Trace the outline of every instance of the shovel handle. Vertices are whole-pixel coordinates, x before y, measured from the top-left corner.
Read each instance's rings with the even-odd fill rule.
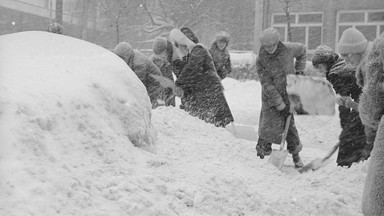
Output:
[[[291,118],[293,114],[289,114],[289,115],[286,120],[285,125],[284,131],[281,142],[280,149],[280,150],[284,150],[285,143],[288,131],[290,124]]]

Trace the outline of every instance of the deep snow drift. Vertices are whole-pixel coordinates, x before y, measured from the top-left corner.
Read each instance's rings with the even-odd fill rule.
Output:
[[[91,46],[86,42],[72,42],[62,38],[58,41],[69,47],[82,49],[81,53],[56,56],[51,54],[56,47],[48,48],[43,44],[38,44],[33,36],[27,37],[23,44],[1,43],[5,36],[0,36],[1,47],[25,47],[24,59],[16,52],[5,53],[1,50],[0,92],[0,215],[164,215],[346,215],[361,215],[361,200],[368,162],[357,164],[348,169],[336,167],[335,158],[325,167],[315,172],[300,174],[293,169],[292,159],[289,155],[282,172],[264,160],[257,158],[254,148],[258,121],[260,106],[260,84],[254,81],[241,82],[228,78],[223,81],[226,96],[234,115],[237,135],[251,140],[237,138],[227,129],[215,127],[189,115],[182,110],[172,107],[160,107],[149,113],[150,104],[143,85],[138,84],[138,79],[128,70],[121,71],[117,70],[125,67],[123,62],[111,53],[101,48]],[[337,113],[335,116],[294,116],[304,147],[301,154],[305,163],[325,155],[338,140],[340,129]],[[156,141],[155,154],[136,147],[128,136],[133,133]],[[72,70],[58,69],[58,62],[69,62],[66,66]],[[54,40],[52,35],[40,34],[44,41]],[[14,40],[18,35],[7,35]],[[133,121],[137,127],[130,126]],[[42,61],[39,55],[47,59]]]

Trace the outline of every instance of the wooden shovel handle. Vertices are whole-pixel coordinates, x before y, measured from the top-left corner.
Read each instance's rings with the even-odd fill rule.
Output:
[[[285,143],[288,131],[290,124],[291,118],[293,114],[289,114],[289,115],[286,120],[285,125],[284,131],[281,142],[280,149],[280,150],[284,150]]]

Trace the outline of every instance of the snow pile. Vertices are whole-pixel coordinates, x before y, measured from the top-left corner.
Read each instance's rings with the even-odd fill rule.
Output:
[[[251,67],[255,65],[256,61],[257,55],[251,51],[247,52],[230,52],[230,55],[232,67],[236,68],[237,67]]]
[[[144,87],[119,58],[99,47],[63,36],[36,32],[0,36],[1,58],[5,64],[1,64],[0,76],[0,215],[14,216],[29,215],[93,215],[97,216],[144,215],[172,216],[223,215],[330,215],[361,216],[361,204],[362,191],[367,169],[367,163],[356,164],[349,169],[336,167],[335,158],[325,167],[315,172],[300,174],[293,168],[292,157],[288,156],[283,171],[278,170],[266,160],[257,159],[254,148],[257,142],[235,138],[227,129],[215,127],[191,116],[182,110],[174,107],[160,107],[154,110],[150,119],[150,105]],[[337,142],[340,126],[338,116],[295,116],[298,130],[304,146],[301,154],[305,163],[322,156]],[[254,81],[242,82],[227,78],[223,82],[227,99],[236,119],[235,129],[241,132],[241,126],[252,127],[256,132],[260,106],[260,84]],[[130,140],[128,131],[135,129],[142,139],[154,139],[151,123],[157,131],[156,154],[134,147]],[[50,44],[50,40],[56,41],[55,37],[60,37],[60,44]],[[19,47],[25,47],[24,51],[20,54]]]
[[[107,167],[120,165],[119,158],[133,159],[136,150],[133,145],[154,152],[155,131],[151,124],[151,108],[145,88],[137,77],[122,60],[112,53],[96,45],[70,37],[44,32],[24,32],[0,37],[1,54],[0,105],[1,112],[0,121],[1,133],[0,168],[2,199],[7,198],[1,202],[7,213],[2,215],[11,215],[9,207],[17,214],[44,212],[51,215],[55,212],[65,211],[65,206],[73,202],[85,205],[84,200],[88,195],[78,191],[95,183],[93,178],[109,179],[110,175]],[[101,193],[109,193],[104,185],[97,185]],[[46,203],[48,197],[52,202]],[[117,151],[121,146],[125,147]]]

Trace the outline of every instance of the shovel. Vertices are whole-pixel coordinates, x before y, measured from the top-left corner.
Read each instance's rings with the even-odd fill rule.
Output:
[[[327,160],[334,154],[339,147],[340,145],[340,143],[337,143],[327,155],[323,158],[318,158],[312,161],[308,164],[304,166],[298,170],[301,173],[306,172],[310,170],[314,171],[319,169],[325,165]]]
[[[284,150],[285,142],[291,119],[292,115],[291,113],[287,118],[286,121],[283,136],[281,142],[280,149],[278,150],[273,150],[269,158],[268,162],[272,164],[278,168],[279,170],[281,169],[288,154],[288,150]]]

